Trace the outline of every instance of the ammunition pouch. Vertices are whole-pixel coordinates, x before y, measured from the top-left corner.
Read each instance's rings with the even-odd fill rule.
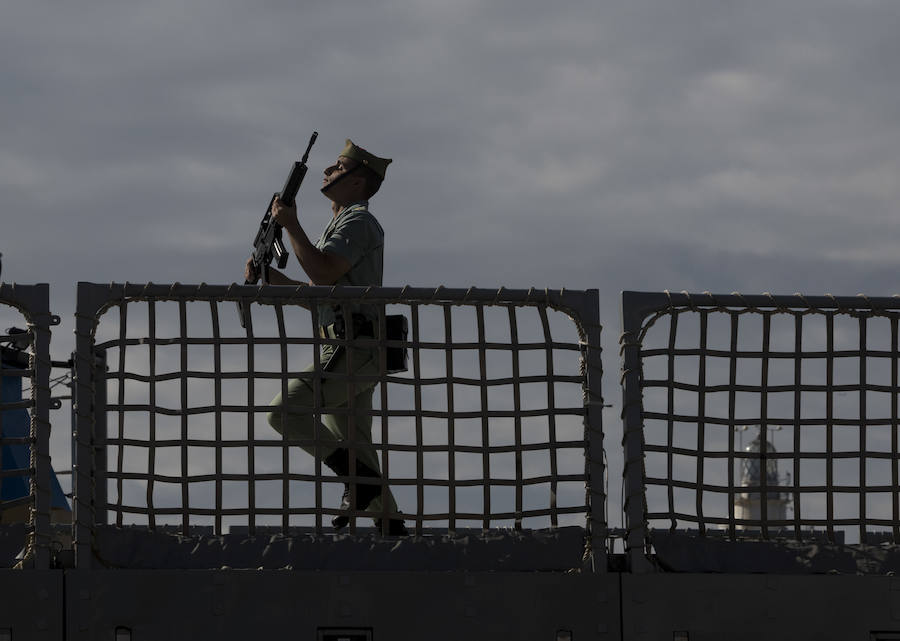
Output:
[[[386,351],[386,373],[391,374],[408,371],[408,348],[398,346],[387,346]],[[406,342],[408,338],[408,319],[402,315],[385,315],[386,341],[401,341]],[[352,314],[352,338],[376,338],[375,326],[371,320],[360,314]],[[335,338],[341,339],[347,337],[346,325],[342,316],[338,313],[335,323],[329,327]]]

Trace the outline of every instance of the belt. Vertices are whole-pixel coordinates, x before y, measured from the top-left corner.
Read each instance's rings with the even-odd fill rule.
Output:
[[[408,351],[406,347],[387,347],[386,352],[386,373],[391,374],[408,371]],[[408,322],[404,315],[390,315],[385,317],[386,335],[388,340],[406,341],[408,337]],[[363,315],[354,314],[354,337],[374,337],[374,326],[371,320],[367,319]],[[319,327],[319,335],[323,338],[343,339],[344,335],[342,318],[338,317],[335,323]]]

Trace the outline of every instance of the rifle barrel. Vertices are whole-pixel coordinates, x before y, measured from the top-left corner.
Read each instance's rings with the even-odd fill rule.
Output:
[[[301,159],[300,163],[306,164],[310,151],[318,135],[318,133],[314,131],[311,137],[307,148]]]

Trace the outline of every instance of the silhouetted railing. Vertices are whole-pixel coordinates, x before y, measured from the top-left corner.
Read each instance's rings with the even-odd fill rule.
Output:
[[[391,520],[404,520],[412,535],[471,529],[550,530],[569,525],[585,528],[585,562],[602,572],[606,567],[598,306],[597,291],[213,286],[163,285],[78,285],[76,384],[76,564],[88,568],[97,525],[139,526],[150,530],[208,528],[213,534],[306,531],[319,535],[332,531],[331,517],[347,516],[349,532],[357,532],[359,518],[372,518],[389,535]],[[378,494],[364,509],[339,510],[342,493],[371,496],[373,484]],[[339,446],[349,450],[348,471],[333,476],[326,456]],[[409,328],[406,338],[386,334],[394,316],[404,315]],[[392,372],[392,357],[406,349],[408,371]],[[242,328],[235,302],[250,304],[251,314]],[[354,461],[380,473],[373,476],[355,469]],[[334,318],[360,320],[341,328]],[[92,365],[104,357],[108,372]],[[275,396],[291,402],[270,405]]]
[[[625,292],[623,296],[624,467],[626,528],[632,568],[645,568],[653,529],[691,530],[694,536],[761,540],[779,538],[865,543],[878,536],[900,542],[900,483],[898,477],[898,325],[900,298],[711,295]]]

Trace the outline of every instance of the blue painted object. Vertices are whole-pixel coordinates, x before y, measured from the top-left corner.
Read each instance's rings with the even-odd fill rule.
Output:
[[[0,412],[0,428],[3,437],[10,438],[27,437],[30,433],[30,417],[27,410],[23,409],[11,409]],[[30,461],[29,446],[24,444],[3,444],[2,449],[2,470],[29,469]],[[4,502],[17,499],[29,494],[30,474],[25,476],[3,477],[0,492],[0,499]],[[22,376],[1,376],[2,392],[0,400],[3,404],[20,402],[22,398]],[[70,511],[71,509],[55,473],[51,469],[51,508]],[[5,360],[0,360],[0,367],[6,370],[20,369]]]

